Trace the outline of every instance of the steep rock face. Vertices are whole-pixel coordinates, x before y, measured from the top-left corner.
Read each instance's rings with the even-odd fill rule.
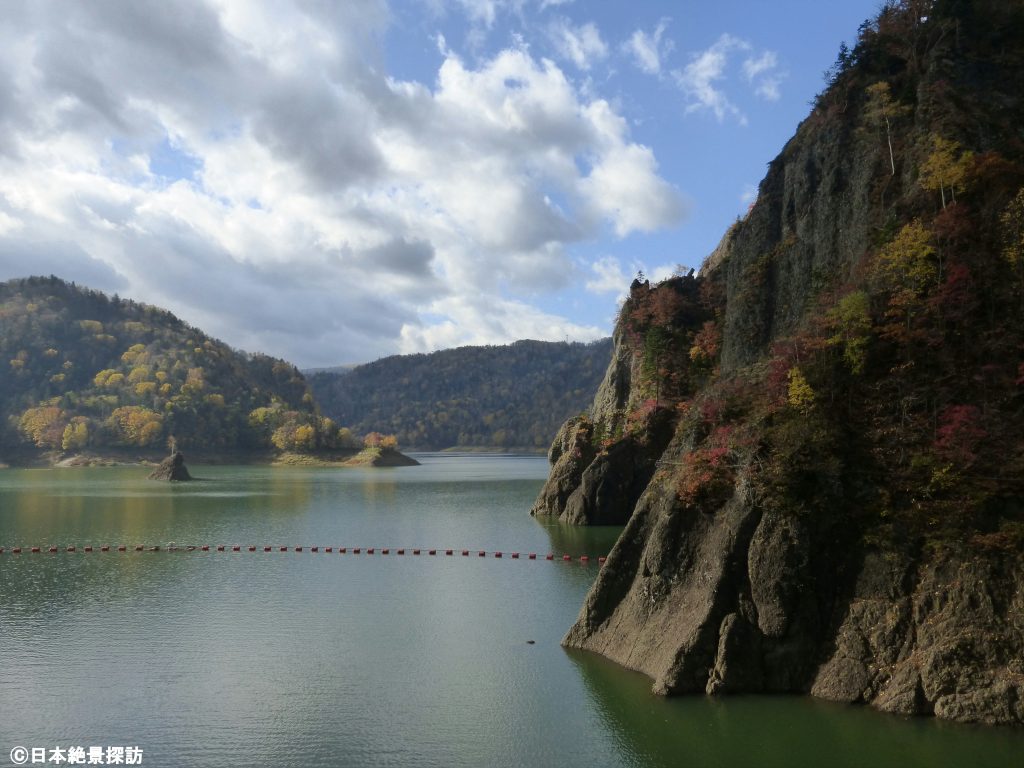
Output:
[[[623,322],[618,325],[613,336],[612,359],[587,415],[568,420],[556,436],[548,455],[552,471],[531,511],[533,515],[555,516],[567,524],[624,525],[655,471],[656,464],[674,434],[674,414],[664,407],[657,386],[651,391],[650,374],[645,375],[645,367],[652,367],[651,359],[646,360],[643,333]],[[682,297],[695,292],[696,282],[692,276],[673,278],[667,290],[682,304],[670,306],[672,311],[680,311],[677,333],[692,334],[696,323],[684,311],[689,308]],[[624,313],[641,304],[650,295],[650,283],[634,280]],[[647,358],[655,358],[653,366],[657,367],[657,355],[647,350]]]
[[[574,417],[565,423],[558,432],[548,454],[548,458],[552,468],[549,477],[531,511],[531,515],[559,516],[564,512],[566,504],[571,494],[579,488],[583,472],[593,460],[594,454],[592,435],[592,426],[588,421],[578,417]]]
[[[943,389],[968,364],[979,382],[1014,350],[972,356],[948,324],[957,312],[932,310],[955,294],[911,285],[878,261],[915,258],[898,237],[921,225],[929,240],[918,262],[934,281],[955,270],[978,282],[998,273],[1003,240],[989,236],[1022,181],[1018,160],[1008,161],[996,152],[1014,152],[1013,121],[1001,116],[1020,113],[1023,100],[984,68],[985,51],[1011,46],[997,29],[976,45],[970,65],[955,62],[972,43],[966,37],[946,37],[907,4],[883,13],[883,21],[912,25],[922,43],[898,60],[896,36],[859,54],[866,65],[826,98],[770,167],[751,213],[728,232],[699,275],[699,294],[715,309],[714,321],[688,337],[668,374],[659,362],[653,366],[664,383],[681,370],[678,361],[716,359],[706,387],[674,390],[674,434],[639,461],[649,474],[618,540],[563,643],[600,654],[651,677],[657,693],[797,692],[904,713],[989,723],[1024,724],[1024,574],[1020,504],[1013,478],[958,478],[975,490],[958,494],[942,478],[961,469],[950,462],[947,435],[978,441],[986,430],[941,427],[941,413],[982,414],[983,408],[969,406],[973,385]],[[633,484],[642,429],[616,439],[561,489],[563,520],[592,522],[608,496],[624,507],[629,496],[608,491]],[[936,136],[952,133],[995,158],[971,173],[1001,168],[967,205],[937,212],[920,176]],[[606,403],[638,404],[652,393],[649,361],[659,348],[651,336],[629,332],[636,286],[616,328],[616,355],[593,413],[611,413]],[[901,67],[905,103],[894,162],[885,150],[885,137],[868,123],[863,88]],[[1022,413],[1010,371],[1001,396],[981,403],[995,414],[986,431],[994,435],[1000,419],[1017,425]],[[969,87],[955,78],[993,90],[984,99],[999,108],[986,117],[980,100],[960,115]],[[852,316],[880,362],[868,371],[847,323]],[[1009,291],[989,306],[1016,317]],[[820,376],[811,387],[803,373],[816,359]],[[982,320],[972,321],[979,332],[1006,335]],[[938,364],[929,362],[949,344],[959,345]],[[871,419],[857,417],[858,403],[873,410]],[[859,289],[862,303],[838,301]],[[1019,455],[1019,444],[1007,442],[1007,458]],[[997,474],[991,460],[974,474]],[[933,373],[914,380],[914,367]],[[920,432],[908,438],[914,418]]]
[[[569,646],[594,651],[653,678],[655,693],[805,692],[836,701],[870,704],[886,711],[997,724],[1024,724],[1024,575],[1018,555],[998,552],[966,559],[956,552],[914,553],[853,548],[840,530],[819,531],[805,521],[762,510],[745,479],[738,480],[733,497],[713,516],[682,507],[662,481],[650,484],[563,642]]]

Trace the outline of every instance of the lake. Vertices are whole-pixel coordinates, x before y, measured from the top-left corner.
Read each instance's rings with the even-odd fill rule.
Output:
[[[384,470],[245,467],[190,467],[204,482],[171,486],[147,481],[145,467],[0,471],[0,649],[0,766],[13,748],[128,745],[143,748],[143,765],[156,766],[796,766],[1019,766],[1024,733],[905,718],[796,697],[656,698],[648,680],[591,655],[565,651],[559,645],[618,530],[539,523],[527,512],[549,469],[539,457],[425,454],[422,466]],[[134,552],[133,544],[167,546],[208,545],[212,551]],[[83,553],[81,547],[121,544],[130,551]],[[11,554],[11,546],[44,546],[43,554]],[[49,544],[79,547],[76,553],[46,554]]]

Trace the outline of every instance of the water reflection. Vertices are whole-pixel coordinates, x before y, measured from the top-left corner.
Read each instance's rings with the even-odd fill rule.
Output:
[[[609,553],[623,527],[615,526],[575,526],[538,518],[539,524],[543,527],[551,542],[551,552],[558,554],[569,554],[575,557],[585,554],[595,558]]]
[[[624,669],[594,654],[573,650],[565,650],[581,676],[604,725],[613,732],[624,753],[634,756],[637,765],[713,768],[742,765],[754,768],[796,768],[806,766],[922,768],[973,766],[1001,767],[1016,764],[1024,746],[1024,734],[1014,730],[940,722],[930,718],[903,718],[860,707],[837,704],[799,696],[685,697],[666,699],[652,695],[649,678]]]

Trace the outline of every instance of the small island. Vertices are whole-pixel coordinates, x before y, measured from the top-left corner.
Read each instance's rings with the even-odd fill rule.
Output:
[[[171,455],[164,459],[148,477],[147,479],[170,482],[185,482],[192,481],[193,479],[184,463],[184,458],[182,453],[175,450]]]

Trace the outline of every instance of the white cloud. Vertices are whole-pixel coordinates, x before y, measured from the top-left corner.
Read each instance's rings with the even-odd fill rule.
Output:
[[[764,51],[760,56],[747,58],[743,63],[743,72],[748,82],[754,85],[756,95],[767,101],[777,101],[781,96],[780,88],[782,76],[778,71],[778,58],[776,53],[772,51]]]
[[[777,55],[771,51],[765,51],[760,57],[748,57],[743,63],[743,72],[748,81],[753,81],[757,76],[774,69],[777,67]]]
[[[652,283],[660,282],[669,278],[675,275],[681,271],[681,265],[673,263],[667,264],[656,265],[647,272],[648,277]]]
[[[561,56],[571,61],[581,70],[589,70],[593,63],[608,57],[608,47],[601,37],[600,32],[594,23],[587,23],[576,27],[568,20],[563,18],[553,22],[549,28],[549,34],[553,43]]]
[[[552,341],[572,340],[591,341],[607,336],[607,331],[593,326],[582,326],[518,301],[489,299],[481,297],[457,296],[438,301],[431,308],[431,312],[449,319],[433,323],[416,322],[403,325],[401,332],[400,352],[406,354],[470,344],[477,345],[506,343],[510,339],[530,339]]]
[[[590,266],[594,276],[586,280],[585,285],[586,290],[592,293],[599,294],[609,293],[622,294],[628,289],[630,279],[625,273],[619,260],[609,255],[598,259]]]
[[[539,292],[557,289],[573,274],[567,248],[608,228],[620,235],[674,225],[684,212],[679,193],[660,176],[652,150],[631,140],[626,122],[606,101],[581,90],[552,62],[537,58],[520,45],[469,65],[439,40],[444,60],[431,84],[387,78],[378,45],[390,17],[384,0],[358,0],[337,4],[277,3],[270,7],[232,0],[192,0],[172,6],[38,1],[30,13],[8,13],[0,30],[0,279],[42,270],[164,306],[237,346],[283,355],[307,366],[368,359],[389,352],[480,340],[509,341],[521,336],[595,338],[599,331],[538,310],[526,303]],[[488,3],[473,5],[485,24]]]
[[[623,45],[624,51],[631,55],[636,65],[643,71],[649,74],[657,75],[662,71],[663,59],[674,49],[674,44],[670,39],[663,37],[669,23],[669,19],[663,18],[659,22],[652,33],[648,33],[640,29],[635,30],[631,36]]]
[[[746,50],[750,47],[747,42],[727,34],[722,34],[717,41],[704,51],[696,55],[684,69],[674,72],[677,82],[690,100],[686,112],[705,110],[712,112],[718,121],[722,122],[727,116],[733,116],[743,124],[747,120],[737,106],[731,102],[718,83],[725,79],[728,60],[731,53],[738,50]]]

